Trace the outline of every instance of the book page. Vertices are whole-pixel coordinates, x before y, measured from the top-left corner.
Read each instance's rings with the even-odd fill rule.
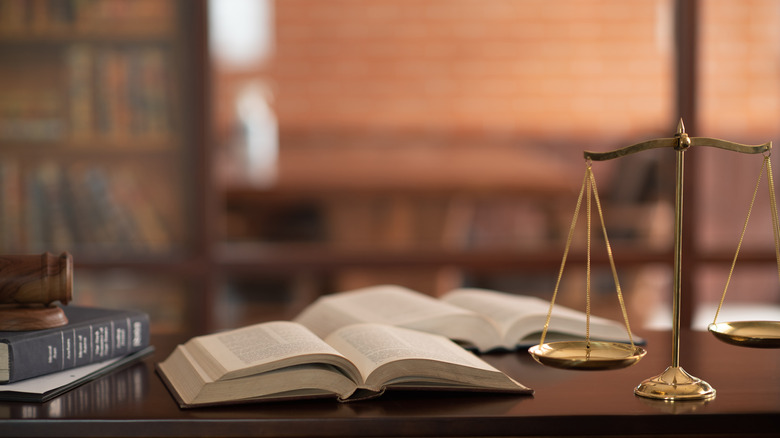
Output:
[[[493,367],[451,341],[441,336],[397,327],[375,324],[358,324],[339,329],[326,338],[327,342],[346,356],[350,357],[359,370],[365,381],[372,372],[380,367],[392,362],[413,359],[444,362],[487,371],[496,371]],[[406,370],[411,374],[415,370]]]
[[[353,324],[366,322],[400,326],[410,326],[422,321],[454,315],[466,315],[472,312],[442,302],[432,297],[395,285],[379,285],[321,297],[301,313],[295,320],[311,329],[317,336],[324,337],[340,327]]]
[[[471,288],[455,289],[444,296],[442,300],[484,315],[496,321],[500,327],[506,348],[511,348],[531,335],[542,331],[550,305],[548,301],[536,297],[510,294],[490,290]],[[549,328],[550,333],[557,332],[584,339],[586,331],[586,314],[564,306],[556,305],[553,310]],[[591,314],[591,337],[619,341],[628,339],[624,324]]]
[[[329,364],[342,367],[349,376],[357,376],[357,371],[351,363],[337,351],[300,324],[285,321],[263,323],[224,332],[194,338],[185,345],[209,376],[214,380],[224,380],[264,372],[283,367],[313,362]]]
[[[301,313],[295,320],[311,329],[314,333],[323,338],[339,328],[358,323],[376,323],[403,327],[437,334],[473,345],[482,350],[486,350],[500,342],[498,327],[481,315],[400,286],[392,285],[380,285],[321,297]]]
[[[455,305],[481,314],[495,321],[501,327],[503,334],[519,318],[533,314],[546,316],[549,308],[549,302],[535,297],[510,294],[475,288],[465,288],[454,290],[444,295],[441,299]]]

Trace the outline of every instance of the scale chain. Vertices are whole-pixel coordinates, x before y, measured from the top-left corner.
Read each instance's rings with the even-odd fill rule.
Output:
[[[586,176],[588,180],[586,190],[587,194],[586,203],[586,252],[587,256],[586,265],[586,348],[589,354],[590,348],[590,326],[591,304],[591,227],[592,217],[591,201],[593,186],[593,177],[592,168],[589,164],[586,171]]]
[[[586,171],[579,193],[572,220],[567,237],[561,264],[559,270],[555,286],[546,317],[546,320],[542,332],[539,344],[543,346],[549,326],[554,305],[559,289],[568,255],[573,239],[573,237],[582,202],[583,197],[588,179],[588,172]],[[590,162],[588,159],[588,167],[590,167]]]
[[[716,324],[725,299],[726,294],[732,278],[738,256],[742,246],[744,238],[764,172],[766,171],[767,175],[769,190],[770,206],[772,218],[773,234],[775,250],[778,268],[778,276],[780,279],[780,223],[778,220],[778,216],[771,162],[770,155],[765,155],[753,193],[746,218],[744,222],[738,243],[727,278],[721,298],[712,323]]]
[[[591,198],[595,199],[596,209],[598,213],[615,286],[622,314],[632,350],[635,346],[621,289],[610,243],[608,237],[602,208],[592,168],[592,161],[587,159],[585,176],[582,183],[567,239],[561,264],[539,344],[543,346],[549,326],[555,301],[558,293],[566,262],[573,240],[574,233],[582,203],[583,196],[587,196],[586,201],[586,258],[586,349],[589,356],[590,346],[591,289],[591,219],[592,213]]]
[[[613,254],[607,233],[603,212],[597,190],[595,178],[591,170],[590,176],[594,197],[600,220],[606,247],[617,295],[627,332],[632,348],[634,348],[634,343],[627,312],[614,260]]]
[[[775,249],[778,272],[778,276],[780,279],[780,222],[778,218],[777,204],[776,199],[771,161],[767,155],[766,157],[770,196],[770,206],[772,214],[773,228]]]

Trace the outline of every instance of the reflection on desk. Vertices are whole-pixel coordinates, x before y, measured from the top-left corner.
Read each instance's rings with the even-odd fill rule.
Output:
[[[663,402],[635,396],[632,389],[646,378],[657,374],[670,365],[671,335],[666,332],[646,332],[648,356],[634,366],[617,371],[581,372],[553,369],[539,365],[525,352],[483,355],[485,359],[501,370],[531,386],[536,391],[534,397],[517,397],[487,394],[396,392],[387,394],[381,399],[343,404],[326,399],[185,410],[180,410],[153,370],[154,363],[169,354],[176,343],[186,341],[191,335],[152,338],[157,352],[143,362],[90,383],[46,404],[0,403],[0,430],[9,436],[86,436],[90,435],[133,436],[371,436],[477,436],[644,435],[693,435],[776,436],[780,430],[780,350],[744,349],[724,344],[705,332],[684,332],[681,343],[681,365],[688,371],[712,384],[717,390],[716,399],[706,402]]]
[[[39,419],[44,418],[66,418],[74,416],[84,417],[123,408],[129,404],[142,403],[146,394],[149,377],[149,369],[146,363],[139,362],[105,376],[79,389],[70,391],[46,403],[29,403],[11,402],[0,404],[0,419],[19,418]]]

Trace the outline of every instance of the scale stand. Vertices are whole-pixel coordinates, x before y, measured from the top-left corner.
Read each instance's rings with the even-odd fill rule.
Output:
[[[683,199],[684,153],[690,146],[710,146],[736,152],[751,154],[765,153],[771,149],[771,142],[756,146],[745,145],[717,139],[700,137],[691,139],[685,132],[683,122],[679,121],[676,135],[672,138],[664,138],[647,141],[606,153],[584,152],[585,160],[603,161],[621,157],[650,149],[670,147],[676,150],[676,183],[675,206],[673,295],[672,365],[660,374],[644,381],[634,389],[636,395],[648,398],[670,401],[683,400],[706,400],[715,397],[715,389],[706,382],[689,374],[681,367],[679,357],[680,329],[681,274]]]

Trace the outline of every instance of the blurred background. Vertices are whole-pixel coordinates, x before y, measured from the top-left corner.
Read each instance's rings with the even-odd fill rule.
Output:
[[[380,283],[398,283],[435,296],[458,286],[473,286],[551,298],[585,169],[583,150],[608,151],[657,137],[673,137],[681,117],[689,134],[757,145],[777,139],[780,125],[780,3],[773,0],[632,0],[203,0],[0,0],[0,251],[7,253],[72,252],[76,266],[74,304],[140,308],[152,314],[152,331],[210,331],[273,318],[291,318],[319,295]],[[675,151],[655,150],[593,165],[608,231],[633,328],[662,328],[671,326]],[[761,166],[761,157],[702,147],[686,151],[683,280],[683,324],[705,329],[720,299]],[[768,193],[764,177],[720,320],[745,319],[746,312],[777,320],[780,293]],[[585,310],[585,220],[579,219],[557,303]],[[593,313],[621,318],[600,228],[593,228]]]

